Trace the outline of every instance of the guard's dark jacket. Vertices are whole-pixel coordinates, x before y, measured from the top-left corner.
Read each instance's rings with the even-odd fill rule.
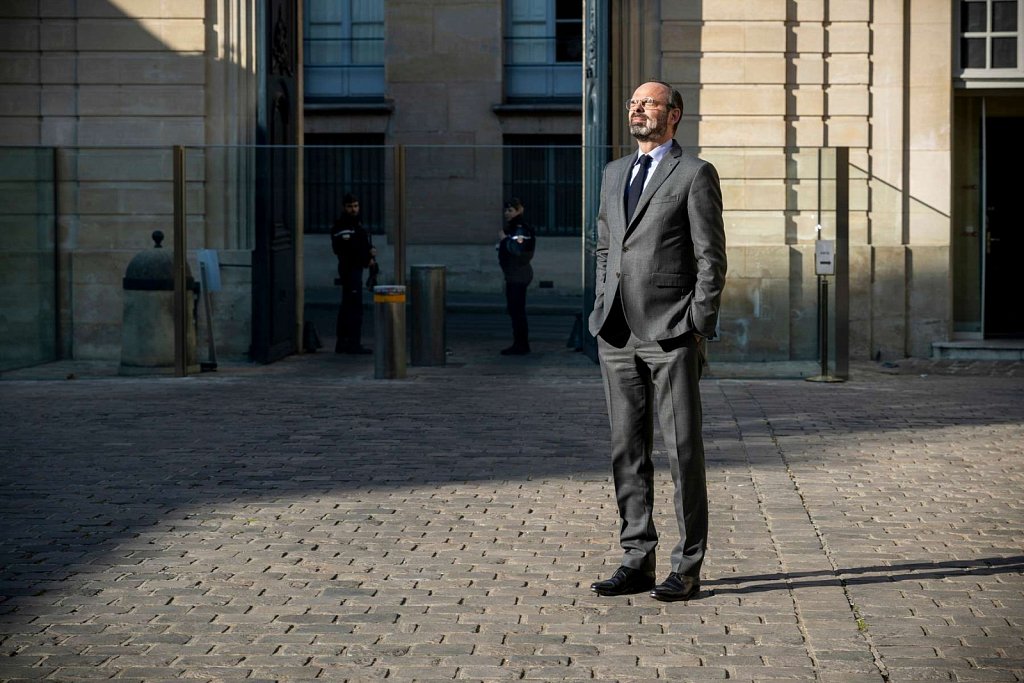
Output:
[[[498,243],[498,253],[499,263],[507,282],[521,284],[529,284],[533,277],[533,270],[530,264],[536,248],[536,238],[534,230],[521,220],[521,216],[517,216],[507,222],[503,229],[506,237]]]
[[[331,236],[332,249],[338,259],[339,275],[346,271],[359,271],[368,266],[371,259],[372,242],[369,235],[357,217],[346,214],[335,221]]]

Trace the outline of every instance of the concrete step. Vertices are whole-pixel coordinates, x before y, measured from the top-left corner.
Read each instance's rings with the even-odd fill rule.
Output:
[[[944,342],[933,342],[932,347],[932,358],[939,360],[973,360],[996,361],[1017,361],[1024,360],[1024,339],[988,339],[984,340],[963,340]]]

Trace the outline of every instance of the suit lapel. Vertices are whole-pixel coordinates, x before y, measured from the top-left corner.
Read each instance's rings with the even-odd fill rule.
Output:
[[[615,182],[614,193],[618,200],[618,220],[622,221],[623,228],[626,229],[626,188],[629,184],[633,169],[633,163],[636,162],[637,156],[635,152],[631,155],[623,159],[623,165],[622,172],[616,174],[617,178]]]
[[[637,155],[635,151],[631,156],[620,158],[621,167],[615,176],[616,180],[615,186],[612,188],[618,209],[614,215],[614,222],[616,226],[620,226],[616,232],[623,233],[626,228],[625,214],[626,190],[631,174],[632,167]]]

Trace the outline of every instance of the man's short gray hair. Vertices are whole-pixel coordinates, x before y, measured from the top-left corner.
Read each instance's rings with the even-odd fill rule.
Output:
[[[654,79],[648,82],[657,83],[669,89],[670,93],[669,104],[670,108],[679,109],[682,113],[684,109],[683,100],[680,92],[671,84],[660,80]]]

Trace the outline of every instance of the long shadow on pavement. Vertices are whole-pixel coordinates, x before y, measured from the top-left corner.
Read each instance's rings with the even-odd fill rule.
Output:
[[[894,563],[890,565],[840,568],[833,572],[810,571],[734,576],[703,581],[703,586],[717,594],[746,594],[771,591],[846,585],[886,584],[903,581],[933,580],[969,576],[988,576],[1002,574],[1018,574],[1024,571],[1024,555],[1009,557],[988,557],[953,561]]]

